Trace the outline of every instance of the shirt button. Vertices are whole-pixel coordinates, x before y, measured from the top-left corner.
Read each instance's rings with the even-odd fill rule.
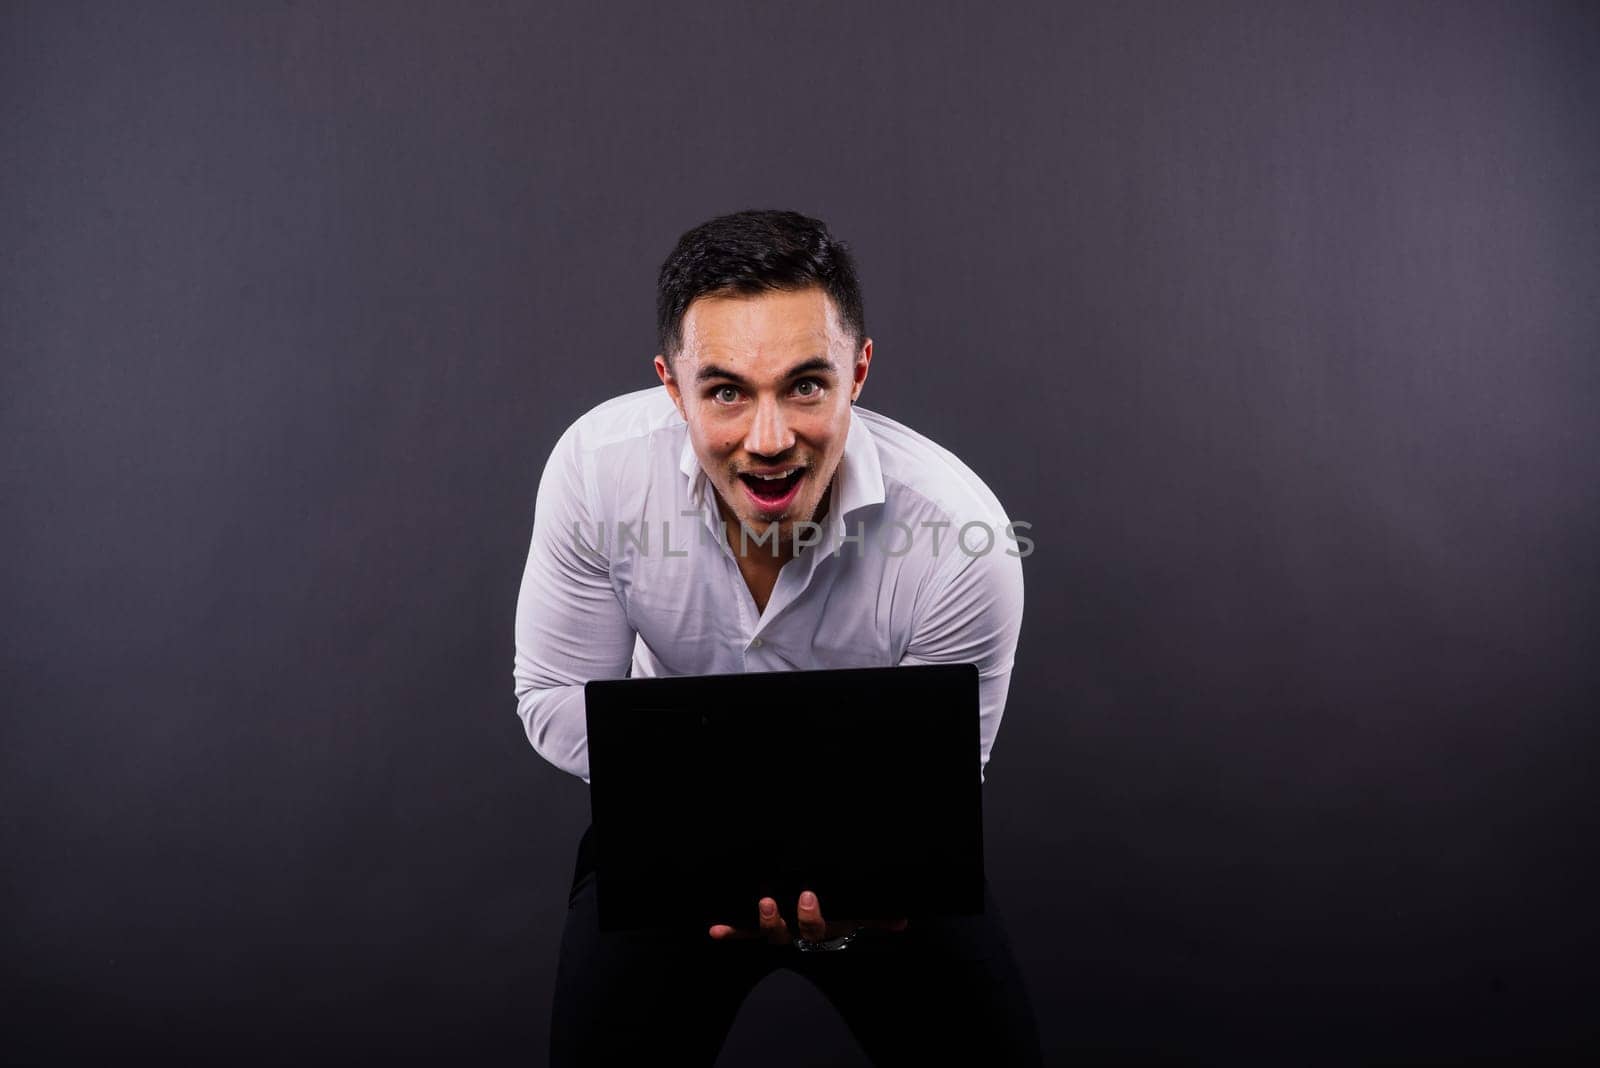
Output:
[[[752,647],[760,649],[763,645],[763,640],[759,637],[755,637],[751,643]]]

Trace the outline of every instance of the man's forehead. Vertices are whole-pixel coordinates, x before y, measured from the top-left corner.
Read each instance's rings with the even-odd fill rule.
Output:
[[[710,295],[695,299],[682,321],[684,355],[708,357],[715,356],[754,355],[759,349],[785,353],[812,352],[825,355],[842,334],[832,302],[819,287],[804,290],[771,292],[752,296],[734,295]]]

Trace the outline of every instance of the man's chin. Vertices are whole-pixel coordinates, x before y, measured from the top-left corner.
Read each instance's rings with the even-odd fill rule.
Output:
[[[776,537],[781,542],[786,543],[792,540],[794,533],[794,521],[789,515],[773,516],[757,514],[741,516],[741,524],[753,534],[766,538],[775,526],[777,530]]]
[[[740,520],[748,541],[747,555],[753,556],[765,554],[786,555],[794,548],[797,527],[802,522],[794,518],[790,510],[781,516],[743,515]]]
[[[805,522],[804,516],[814,514],[820,502],[793,501],[778,514],[769,514],[756,510],[742,488],[742,482],[730,488],[739,494],[739,507],[726,509],[724,516],[732,515],[747,533],[750,555],[772,552],[774,536],[781,554],[792,548],[795,541],[797,528]],[[776,526],[776,535],[770,533]]]

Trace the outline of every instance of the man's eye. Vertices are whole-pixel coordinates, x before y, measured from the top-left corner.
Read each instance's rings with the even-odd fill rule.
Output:
[[[812,379],[806,379],[796,384],[796,389],[800,396],[805,397],[813,397],[819,395],[822,391],[822,384],[816,380]]]
[[[712,395],[714,399],[722,403],[732,403],[738,398],[738,390],[731,386],[722,386],[713,391]]]

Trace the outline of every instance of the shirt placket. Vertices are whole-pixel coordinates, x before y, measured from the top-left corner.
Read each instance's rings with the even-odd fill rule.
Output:
[[[721,517],[714,505],[713,496],[703,475],[697,479],[694,494],[702,522],[718,549],[727,582],[731,583],[738,620],[738,638],[741,643],[741,657],[747,671],[752,668],[752,652],[757,653],[755,667],[761,667],[759,652],[765,645],[765,640],[759,633],[765,621],[771,617],[771,611],[764,615],[757,611],[753,598],[739,569],[737,560],[727,540]]]

